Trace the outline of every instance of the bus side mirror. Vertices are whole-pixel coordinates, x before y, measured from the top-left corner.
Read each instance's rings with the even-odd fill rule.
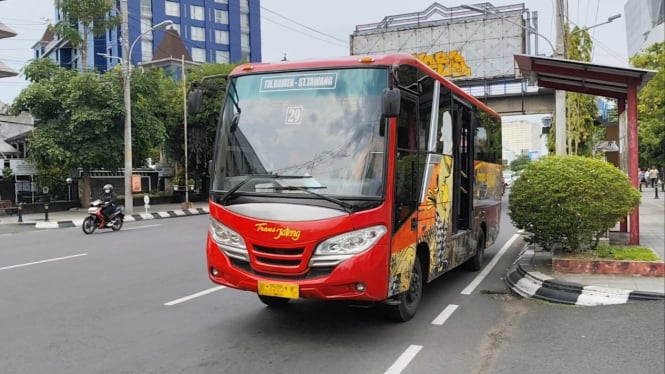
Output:
[[[196,114],[202,112],[202,99],[203,91],[200,89],[193,89],[188,95],[187,101],[187,105],[188,113],[192,114]]]
[[[396,88],[392,89],[386,88],[383,93],[382,100],[382,116],[389,118],[396,117],[399,115],[401,98],[400,90]]]
[[[213,160],[211,159],[209,160],[208,161],[208,175],[213,175]]]

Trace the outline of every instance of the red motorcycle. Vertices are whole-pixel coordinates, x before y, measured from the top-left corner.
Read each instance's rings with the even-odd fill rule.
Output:
[[[124,205],[117,205],[107,221],[102,214],[102,209],[106,207],[107,204],[98,199],[90,203],[92,204],[88,209],[88,216],[83,220],[82,229],[85,234],[92,234],[97,229],[104,229],[109,228],[116,232],[122,228],[124,218]]]

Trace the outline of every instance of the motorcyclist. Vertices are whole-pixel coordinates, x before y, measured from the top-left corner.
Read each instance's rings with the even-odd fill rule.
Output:
[[[103,186],[103,193],[100,199],[102,202],[103,206],[102,210],[102,214],[106,222],[108,223],[110,215],[114,212],[117,201],[117,196],[113,190],[113,186],[111,184],[107,184]]]

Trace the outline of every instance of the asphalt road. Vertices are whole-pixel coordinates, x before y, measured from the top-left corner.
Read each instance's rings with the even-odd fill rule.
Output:
[[[204,247],[208,216],[127,223],[121,232],[100,232],[86,237],[79,228],[14,233],[0,237],[0,324],[3,337],[0,341],[0,373],[413,373],[594,373],[589,368],[605,367],[604,373],[663,373],[663,303],[654,303],[595,308],[576,308],[546,305],[510,296],[501,277],[519,252],[519,240],[507,247],[500,258],[497,254],[514,232],[505,216],[499,242],[488,251],[487,261],[496,263],[481,281],[479,274],[456,269],[426,287],[422,306],[414,319],[401,325],[387,321],[380,308],[355,308],[339,303],[300,300],[278,310],[266,308],[254,294],[215,286],[207,279]],[[566,366],[557,364],[565,354]],[[641,367],[645,370],[615,370]]]

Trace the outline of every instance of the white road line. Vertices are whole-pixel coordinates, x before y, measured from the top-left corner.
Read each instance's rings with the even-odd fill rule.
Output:
[[[146,228],[155,227],[160,226],[160,224],[153,224],[151,225],[138,226],[136,227],[123,228],[123,231],[130,230],[134,230]]]
[[[466,295],[470,295],[474,290],[482,281],[486,277],[502,256],[512,244],[520,235],[515,233],[504,245],[499,251],[493,258],[491,262],[478,274],[468,286],[461,291],[461,294]]]
[[[402,372],[410,362],[423,347],[419,345],[410,345],[400,356],[393,364],[390,368],[383,373],[385,374],[397,374]]]
[[[5,270],[22,267],[38,264],[52,262],[56,261],[69,259],[87,255],[87,253],[82,253],[80,254],[62,257],[54,258],[38,261],[27,263],[20,264],[9,266],[4,267],[0,267],[0,270]]]
[[[210,293],[218,291],[223,289],[227,287],[224,286],[217,286],[188,296],[171,301],[167,302],[162,305],[167,306],[173,306],[190,300],[198,297],[206,295]]]
[[[453,304],[449,304],[432,322],[432,324],[439,325],[443,325],[443,324],[452,314],[458,307],[458,305]]]

